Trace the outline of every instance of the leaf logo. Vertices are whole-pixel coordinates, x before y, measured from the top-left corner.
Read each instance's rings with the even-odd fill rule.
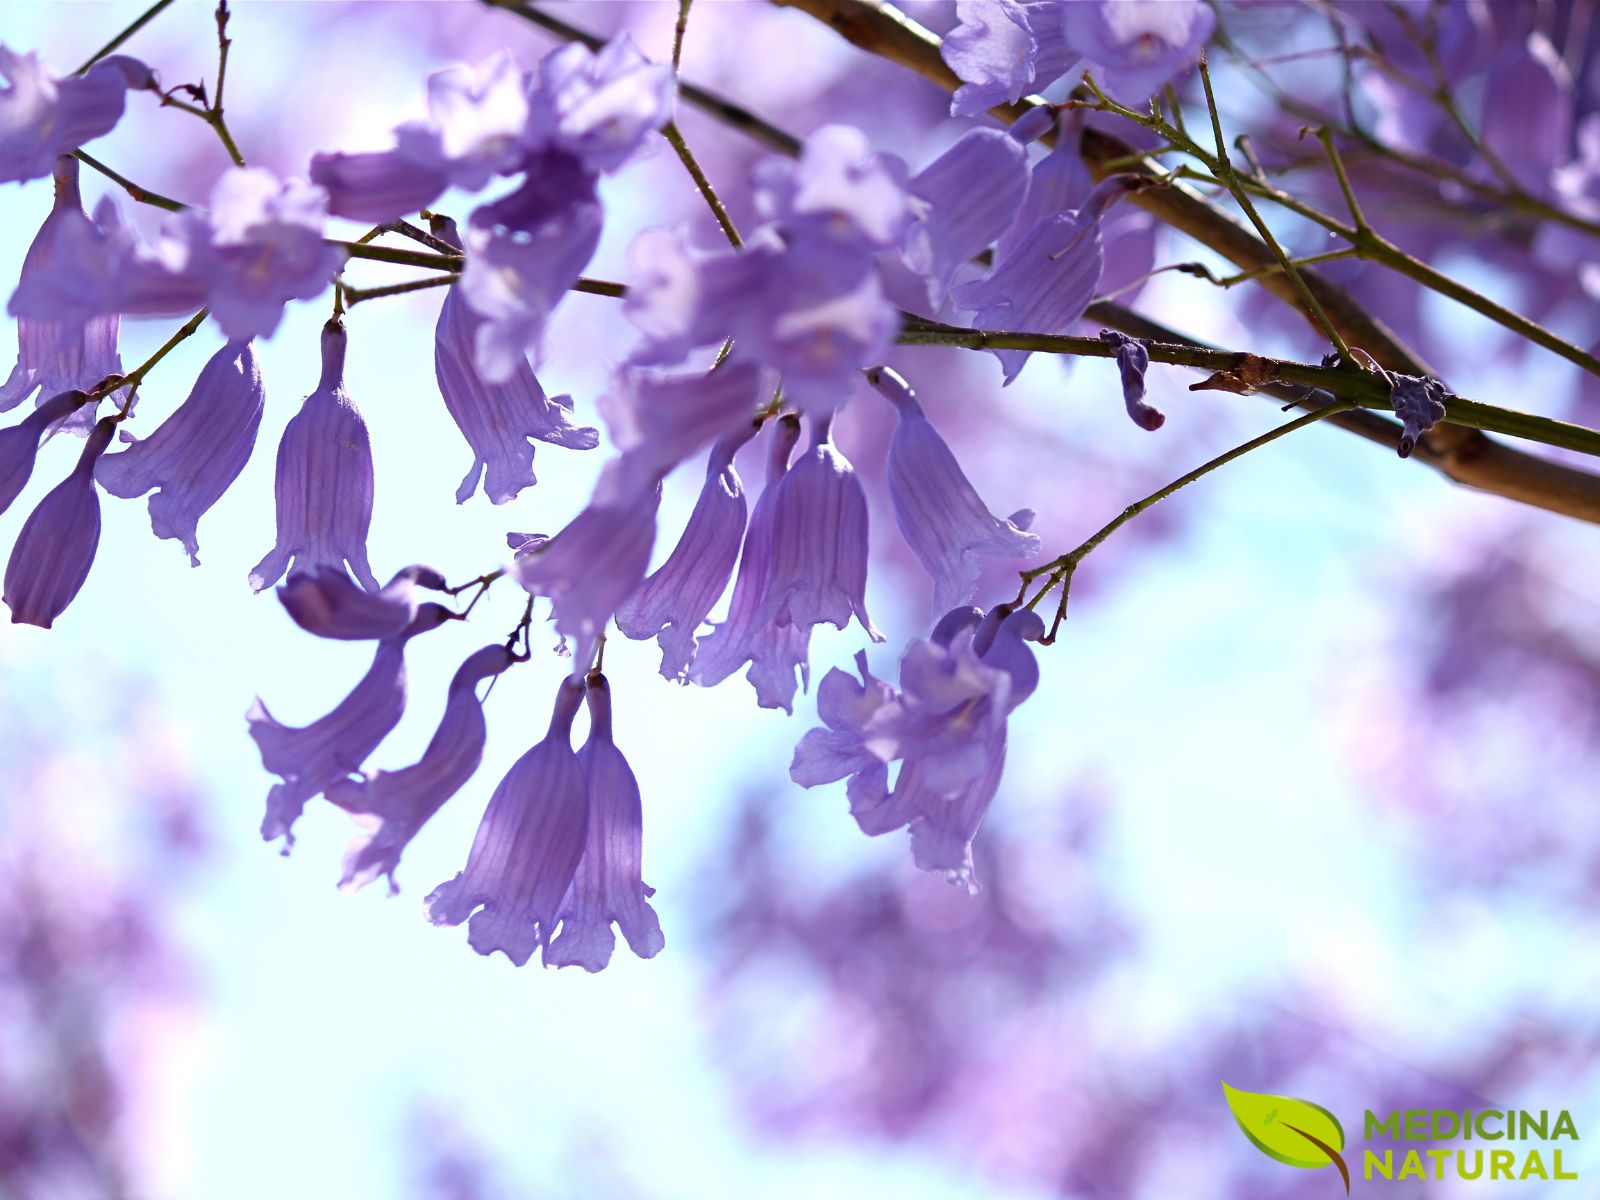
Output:
[[[1233,1088],[1224,1081],[1222,1085],[1228,1105],[1245,1136],[1263,1153],[1276,1160],[1295,1167],[1314,1169],[1333,1163],[1350,1193],[1349,1169],[1340,1154],[1346,1143],[1342,1127],[1336,1117],[1325,1108],[1305,1100],[1279,1095],[1248,1092]]]

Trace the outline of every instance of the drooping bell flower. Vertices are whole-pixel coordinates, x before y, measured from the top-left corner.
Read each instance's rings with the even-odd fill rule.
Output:
[[[1138,176],[1112,176],[1095,187],[1080,209],[1046,216],[1022,237],[986,278],[958,285],[950,294],[957,306],[975,312],[975,327],[1052,334],[1068,332],[1094,298],[1104,265],[1100,220],[1108,208],[1129,191],[1146,185]],[[997,350],[1007,384],[1013,381],[1029,357],[1029,351]]]
[[[343,368],[348,336],[337,319],[324,326],[321,340],[322,368],[319,384],[286,427],[278,449],[276,475],[277,544],[250,573],[250,584],[257,592],[281,579],[292,563],[300,571],[323,565],[339,568],[346,562],[362,585],[375,592],[379,588],[368,564],[366,542],[372,513],[374,486],[372,453],[366,424],[343,386]]]
[[[435,924],[458,925],[469,919],[469,944],[482,955],[501,950],[517,966],[525,965],[535,950],[549,941],[587,844],[589,801],[583,766],[571,747],[571,728],[584,694],[584,680],[567,676],[560,685],[547,735],[515,763],[492,794],[463,871],[433,890],[426,900],[429,919]]]
[[[122,373],[117,347],[119,318],[113,314],[95,317],[82,324],[25,316],[17,319],[18,355],[15,367],[0,388],[0,412],[11,409],[37,391],[39,403],[73,389],[89,390],[107,377]],[[81,205],[78,161],[68,155],[57,160],[54,169],[55,197],[52,208],[24,258],[19,286],[53,266],[57,234],[65,221],[88,222]],[[80,408],[66,426],[86,431],[93,422],[93,408]]]
[[[956,9],[959,24],[942,40],[941,55],[963,84],[952,96],[951,115],[973,117],[997,105],[1017,102],[1024,95],[1043,90],[1077,65],[1078,55],[1067,45],[1062,28],[1062,10],[1069,6],[1058,0],[959,0]]]
[[[627,637],[638,640],[656,636],[662,651],[661,675],[669,679],[682,679],[695,655],[697,631],[725,590],[737,561],[746,523],[747,509],[742,482],[734,466],[734,454],[756,431],[752,422],[745,430],[718,441],[707,460],[705,482],[683,533],[666,562],[627,599],[616,613],[616,623]]]
[[[316,636],[336,640],[377,640],[400,632],[414,619],[420,600],[416,589],[444,590],[447,582],[435,569],[418,564],[402,568],[381,591],[374,593],[357,585],[343,568],[320,566],[304,572],[294,571],[276,592],[285,610],[297,625]]]
[[[1149,353],[1143,343],[1117,331],[1103,329],[1098,336],[1115,349],[1115,359],[1119,369],[1125,405],[1129,416],[1140,428],[1150,431],[1160,430],[1165,420],[1165,414],[1145,401],[1145,378],[1149,363]]]
[[[1018,140],[998,130],[972,130],[909,181],[909,190],[919,202],[919,215],[906,232],[902,253],[906,266],[927,279],[930,304],[937,310],[957,271],[1009,229],[1029,189],[1030,172],[1026,149]]]
[[[777,422],[769,444],[765,487],[754,507],[745,537],[727,618],[700,639],[689,677],[700,686],[714,686],[747,663],[752,664],[747,677],[756,690],[759,706],[792,710],[797,670],[803,684],[809,685],[808,653],[810,628],[780,624],[766,615],[773,557],[773,521],[778,493],[800,433],[799,418],[783,417]]]
[[[969,600],[979,575],[982,557],[1027,558],[1040,552],[1041,539],[1027,531],[1034,513],[1024,508],[1007,519],[993,515],[966,477],[949,446],[928,421],[907,382],[887,367],[877,367],[868,372],[869,383],[896,406],[899,416],[887,456],[887,482],[892,507],[903,538],[934,581],[934,607],[941,611]]]
[[[603,673],[590,672],[585,693],[590,719],[589,736],[578,755],[588,795],[588,826],[583,854],[559,913],[560,931],[545,947],[542,961],[549,966],[579,965],[589,972],[601,971],[609,962],[615,946],[614,922],[637,957],[650,959],[665,946],[659,920],[648,900],[655,890],[642,882],[642,808],[638,784],[627,762],[613,740],[610,688]]]
[[[292,827],[310,800],[355,772],[400,720],[406,699],[404,648],[411,638],[437,627],[455,615],[439,604],[421,605],[411,623],[400,632],[380,640],[371,667],[347,697],[325,716],[305,727],[291,727],[278,722],[258,698],[247,713],[251,734],[261,751],[263,766],[282,780],[269,791],[261,832],[264,841],[283,837],[285,854],[294,842]]]
[[[617,610],[644,579],[655,537],[660,485],[650,480],[631,482],[626,456],[606,464],[589,505],[552,539],[530,551],[519,552],[514,569],[523,587],[531,594],[551,598],[556,631],[573,642],[574,671],[581,675],[593,661],[598,639]]]
[[[85,583],[98,545],[101,525],[99,498],[94,485],[94,466],[109,443],[120,415],[98,421],[89,435],[77,463],[66,479],[44,497],[24,524],[14,546],[4,576],[4,601],[11,610],[13,623],[26,623],[48,629],[69,605]],[[39,408],[33,417],[47,411]]]
[[[34,467],[40,442],[47,430],[87,404],[89,397],[85,392],[75,390],[61,393],[41,402],[34,411],[17,424],[0,430],[0,513],[5,512],[24,488]]]
[[[625,33],[596,52],[572,42],[549,53],[530,78],[530,120],[525,142],[534,151],[554,151],[574,157],[592,172],[614,173],[652,141],[652,136],[672,118],[676,83],[671,67],[645,59]]]
[[[185,403],[147,439],[137,440],[124,430],[121,439],[132,444],[129,449],[102,457],[96,472],[97,481],[112,495],[129,499],[159,488],[148,502],[152,529],[157,538],[180,540],[195,567],[199,565],[196,527],[199,518],[222,497],[246,466],[255,443],[264,405],[264,389],[256,356],[249,343],[230,342],[206,363]]]
[[[515,364],[507,381],[490,384],[479,375],[474,362],[477,333],[484,322],[451,287],[442,306],[436,328],[435,361],[436,380],[448,411],[476,456],[457,491],[455,500],[462,504],[482,482],[484,492],[493,504],[503,504],[536,482],[532,467],[534,451],[530,438],[571,449],[593,449],[598,443],[598,430],[574,424],[570,396],[547,397],[526,358]],[[459,248],[461,240],[453,222],[444,218],[433,225],[438,237]]]
[[[884,640],[866,613],[865,596],[868,555],[868,514],[865,493],[852,465],[831,442],[831,418],[812,419],[812,446],[784,474],[773,507],[770,573],[761,617],[804,630],[825,621],[842,630],[854,616],[874,642]]]
[[[17,54],[0,44],[0,75],[7,85],[0,88],[0,183],[27,181],[49,175],[57,159],[111,130],[123,114],[127,89],[157,89],[149,67],[123,54],[102,60],[81,75],[54,77],[35,54]]]
[[[480,648],[461,665],[449,684],[443,718],[417,763],[395,771],[370,771],[359,779],[342,779],[327,789],[325,798],[352,815],[367,830],[353,839],[345,856],[340,888],[357,890],[381,874],[389,877],[391,893],[398,892],[393,875],[403,852],[420,828],[472,777],[481,762],[487,729],[477,688],[482,681],[499,675],[516,661],[508,650],[499,645]]]

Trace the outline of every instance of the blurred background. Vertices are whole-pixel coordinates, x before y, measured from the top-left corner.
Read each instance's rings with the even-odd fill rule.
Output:
[[[621,951],[603,974],[513,968],[423,918],[421,897],[460,868],[493,783],[543,731],[564,662],[536,624],[534,661],[495,686],[484,767],[405,853],[398,897],[335,890],[349,818],[314,803],[287,858],[256,836],[268,783],[243,715],[257,694],[292,725],[326,713],[364,672],[371,648],[310,639],[245,577],[273,539],[272,464],[277,435],[316,380],[321,301],[296,305],[262,353],[268,411],[252,465],[200,526],[201,569],[151,535],[144,503],[104,500],[104,538],[86,589],[53,631],[0,626],[0,1196],[21,1200],[375,1197],[436,1200],[876,1196],[1215,1200],[1335,1195],[1333,1172],[1289,1169],[1248,1146],[1223,1103],[1219,1083],[1313,1099],[1340,1116],[1357,1166],[1364,1108],[1569,1108],[1585,1140],[1600,1116],[1598,737],[1600,582],[1594,529],[1455,488],[1427,469],[1332,429],[1312,428],[1229,467],[1119,532],[1079,574],[1064,636],[1041,653],[1042,687],[1014,716],[1007,776],[976,847],[983,892],[972,897],[913,870],[903,832],[868,841],[849,818],[842,785],[802,792],[786,776],[791,749],[815,715],[761,712],[742,678],[708,691],[663,682],[653,642],[608,645],[620,743],[644,789],[647,870],[668,948],[650,963]],[[1011,389],[989,355],[919,348],[896,358],[993,510],[1035,507],[1047,552],[1069,549],[1133,499],[1284,418],[1263,399],[1186,390],[1190,375],[1155,366],[1150,397],[1169,417],[1154,436],[1127,421],[1111,364],[1035,359]],[[250,163],[297,175],[315,150],[380,148],[393,124],[423,114],[426,74],[507,47],[528,67],[554,43],[513,16],[468,3],[240,3],[233,5],[228,120]],[[582,508],[604,453],[538,449],[538,485],[504,508],[451,498],[470,457],[433,386],[431,333],[440,291],[363,303],[349,315],[348,388],[371,427],[378,477],[370,556],[380,577],[417,560],[464,580],[501,563],[508,529],[553,532]],[[801,134],[846,119],[919,168],[962,132],[939,89],[856,52],[799,12],[701,0],[692,15],[682,71]],[[1344,273],[1466,395],[1592,424],[1598,410],[1570,368],[1446,302],[1404,291],[1356,265]],[[876,548],[868,606],[890,640],[870,653],[880,675],[928,624],[927,582],[896,534],[881,480],[892,411],[863,389],[837,433],[868,483]],[[1528,259],[1516,228],[1479,224],[1432,238],[1447,268],[1588,344],[1596,339],[1592,297]],[[1261,299],[1167,272],[1119,297],[1180,329],[1227,346],[1317,358],[1316,338]],[[92,152],[142,184],[199,203],[228,160],[202,123],[133,95],[125,121]],[[589,275],[625,280],[627,244],[640,229],[679,225],[712,246],[716,231],[666,148],[604,183],[608,233]],[[522,603],[492,591],[471,620],[410,647],[410,711],[370,766],[414,762],[460,658],[514,626]],[[539,377],[597,425],[594,398],[634,338],[614,301],[577,294],[558,312]],[[67,71],[141,11],[143,4],[5,2],[4,43]],[[186,1],[165,13],[125,48],[156,66],[166,86],[215,76],[211,6]],[[741,183],[762,151],[688,109],[680,124],[741,223],[756,223]],[[668,57],[675,3],[562,3],[566,19]],[[221,338],[207,327],[160,365],[142,391],[143,435],[177,404]],[[1225,116],[1252,126],[1269,165],[1295,128],[1238,69],[1218,66]],[[52,197],[46,181],[0,190],[0,278],[12,279]],[[1273,24],[1300,5],[1224,9],[1236,42],[1326,46],[1327,29]],[[1117,218],[1156,264],[1214,258],[1131,210]],[[3,545],[78,451],[59,438],[0,527]],[[657,560],[669,551],[701,481],[694,464],[669,480]],[[861,648],[854,629],[813,639],[813,680]],[[123,324],[123,362],[138,363],[172,330],[162,321]],[[1481,54],[1546,7],[1498,13]],[[1455,1195],[1469,1184],[1395,1182],[1386,1196]],[[917,20],[948,30],[953,4],[906,3]],[[363,263],[347,276],[360,287],[408,277]],[[1586,1140],[1566,1157],[1583,1179],[1600,1173]],[[1495,1194],[1574,1194],[1571,1186],[1528,1182]],[[1008,598],[1015,580],[995,571],[979,602]],[[1575,115],[1595,105],[1583,74]]]

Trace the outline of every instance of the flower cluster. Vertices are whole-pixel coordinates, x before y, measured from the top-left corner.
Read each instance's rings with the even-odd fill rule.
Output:
[[[610,686],[598,666],[607,629],[659,643],[664,678],[708,687],[744,671],[759,706],[792,711],[797,690],[810,686],[812,632],[823,623],[885,641],[867,611],[870,503],[861,475],[836,439],[838,414],[865,382],[895,410],[884,469],[894,523],[931,582],[932,613],[954,610],[906,651],[899,689],[829,673],[819,699],[829,729],[806,736],[794,773],[806,785],[849,775],[853,811],[868,833],[910,826],[916,864],[972,886],[970,840],[999,783],[1007,716],[1037,682],[1027,642],[1043,635],[1033,613],[968,609],[985,558],[1024,560],[1041,551],[1027,508],[1003,518],[989,509],[904,378],[882,364],[903,322],[886,279],[909,269],[926,295],[926,314],[1055,334],[1075,327],[1106,276],[1108,213],[1139,181],[1116,174],[1095,185],[1072,148],[1079,128],[1064,118],[1052,152],[1032,148],[1058,121],[1045,111],[1006,131],[971,128],[918,172],[845,124],[816,129],[794,157],[759,161],[749,179],[758,225],[721,250],[695,248],[676,230],[647,230],[633,240],[624,307],[640,338],[621,355],[596,405],[615,451],[579,514],[552,534],[510,534],[511,563],[478,579],[478,597],[503,574],[529,594],[526,616],[508,641],[469,653],[448,685],[438,728],[417,761],[395,769],[362,769],[403,716],[409,642],[465,617],[438,571],[412,565],[379,584],[366,549],[377,487],[369,429],[345,385],[344,265],[374,236],[399,230],[430,247],[426,262],[450,274],[434,333],[437,390],[473,456],[455,496],[506,504],[534,484],[534,443],[593,450],[601,430],[579,422],[571,396],[547,392],[533,368],[549,318],[593,257],[606,218],[598,184],[637,158],[672,118],[676,82],[623,37],[596,52],[572,43],[525,72],[506,54],[429,78],[427,119],[398,126],[389,149],[317,153],[302,180],[242,166],[224,172],[203,207],[178,207],[146,241],[106,198],[85,214],[72,149],[115,123],[127,87],[155,85],[131,60],[108,60],[81,77],[55,81],[0,51],[13,91],[0,95],[0,169],[21,180],[53,170],[57,194],[9,303],[21,322],[18,363],[0,389],[0,410],[38,394],[36,410],[0,435],[0,512],[24,489],[42,439],[59,428],[88,435],[77,466],[27,518],[6,570],[4,596],[15,620],[49,626],[84,584],[99,538],[99,493],[148,498],[151,528],[199,562],[198,523],[246,468],[267,402],[255,342],[275,335],[287,304],[335,290],[335,314],[322,328],[319,376],[276,445],[276,542],[249,574],[256,591],[273,586],[292,621],[317,638],[373,642],[372,665],[338,705],[307,726],[284,725],[258,699],[247,718],[272,784],[261,834],[291,847],[298,818],[319,796],[357,821],[340,882],[349,889],[395,873],[409,841],[477,772],[488,735],[483,701],[493,680],[527,658],[534,597],[544,600],[570,659],[548,732],[496,787],[463,871],[427,897],[434,923],[467,924],[475,949],[599,970],[613,953],[613,923],[643,958],[663,945],[640,870],[642,823],[638,785],[612,738]],[[224,338],[182,404],[150,435],[108,452],[152,361],[124,376],[116,345],[120,318],[195,314],[178,338],[199,329],[208,311]],[[704,455],[702,488],[682,534],[652,573],[663,480]],[[1004,3],[997,10],[1043,38],[1029,68],[1041,79],[1060,55],[1037,5]],[[448,191],[495,188],[461,223],[430,208]],[[749,496],[735,459],[748,448],[764,458],[760,493]],[[359,242],[328,239],[330,218],[382,224]],[[1117,264],[1134,278],[1149,268],[1149,245],[1131,237]],[[1128,388],[1143,379],[1142,345],[1118,346]],[[574,752],[571,726],[587,706],[588,740]],[[1000,350],[1006,383],[1028,355]],[[1083,27],[1078,42],[1125,34]]]

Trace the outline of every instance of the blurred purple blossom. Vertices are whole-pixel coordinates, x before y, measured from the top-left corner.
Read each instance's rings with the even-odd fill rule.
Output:
[[[0,75],[8,85],[0,89],[0,183],[25,181],[50,175],[57,158],[110,131],[123,115],[125,92],[131,87],[153,86],[153,77],[143,64],[124,56],[103,60],[82,74],[60,77],[50,74],[36,54],[17,54],[0,43]]]

